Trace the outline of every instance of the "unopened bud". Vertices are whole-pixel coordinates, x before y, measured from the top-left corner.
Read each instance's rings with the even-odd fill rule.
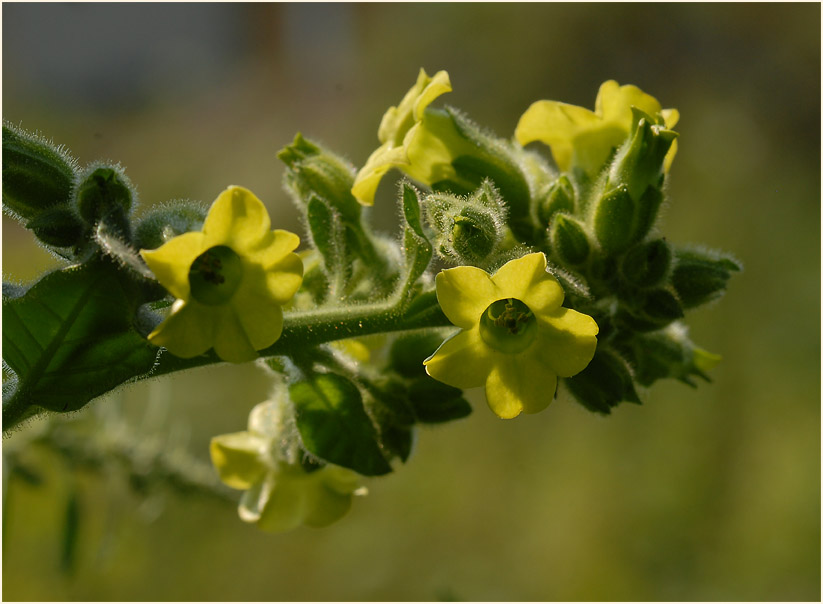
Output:
[[[7,211],[25,220],[32,220],[43,210],[57,206],[67,205],[70,201],[75,179],[76,161],[61,148],[41,137],[4,124],[2,136],[2,202]]]
[[[667,273],[671,262],[672,255],[668,244],[663,239],[657,239],[645,243],[639,244],[629,249],[623,257],[621,263],[621,273],[625,282],[638,287],[651,287],[661,282]]]
[[[159,207],[154,208],[145,214],[137,224],[135,231],[135,246],[139,249],[156,249],[171,239],[187,232],[201,230],[208,210],[201,204],[189,201],[175,201]]]
[[[573,213],[575,194],[574,189],[570,181],[566,175],[562,175],[555,181],[550,186],[540,201],[538,207],[538,216],[541,225],[549,225],[552,217],[556,212],[564,212]]]
[[[733,272],[738,272],[742,269],[739,264],[729,257],[716,252],[686,251],[677,251],[675,268],[672,274],[672,283],[684,307],[689,308],[701,305],[721,297],[725,292],[728,280]]]
[[[25,224],[26,228],[32,231],[38,239],[47,244],[56,247],[71,247],[77,245],[84,239],[87,227],[72,210],[69,206],[57,206],[40,211],[36,217]]]
[[[563,263],[573,266],[579,266],[585,263],[588,258],[590,250],[590,245],[584,229],[575,219],[564,214],[556,214],[552,221],[550,231],[550,240],[553,251]]]
[[[293,142],[278,153],[278,157],[287,165],[286,184],[294,191],[296,199],[304,200],[310,199],[313,194],[323,199],[339,212],[343,221],[352,224],[359,222],[361,211],[361,206],[350,192],[354,183],[355,169],[351,164],[319,145],[306,139],[298,132]]]
[[[585,370],[570,378],[566,378],[565,382],[569,390],[580,403],[589,410],[604,414],[609,414],[612,408],[624,401],[637,403],[641,402],[635,390],[633,377],[626,362],[615,354],[605,349],[598,349],[594,357]]]
[[[94,166],[81,177],[75,194],[77,211],[81,217],[89,224],[94,224],[104,217],[116,215],[118,220],[124,220],[132,208],[135,195],[131,184],[120,166]]]
[[[636,108],[632,107],[634,125],[631,136],[618,151],[610,169],[608,181],[610,186],[625,185],[632,198],[637,201],[649,186],[658,187],[663,175],[664,160],[672,144],[677,137],[677,133],[655,123],[653,118]]]
[[[626,186],[622,185],[603,195],[600,199],[594,214],[594,231],[598,241],[606,254],[610,255],[618,253],[626,249],[634,241],[634,218],[635,204]]]

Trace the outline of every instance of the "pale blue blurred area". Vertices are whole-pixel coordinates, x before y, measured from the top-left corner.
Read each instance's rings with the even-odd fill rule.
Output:
[[[662,381],[642,394],[644,406],[622,405],[608,418],[591,415],[563,396],[544,413],[507,422],[496,419],[476,392],[472,417],[421,431],[410,462],[389,477],[367,481],[370,492],[335,526],[270,537],[242,524],[226,504],[167,493],[147,501],[131,492],[124,476],[87,473],[68,476],[59,457],[40,451],[31,454],[45,474],[41,487],[12,482],[3,553],[4,599],[37,600],[820,600],[820,5],[813,4],[3,4],[3,117],[66,144],[82,164],[103,157],[121,162],[138,188],[143,207],[173,198],[212,200],[227,184],[247,185],[267,203],[276,226],[302,232],[297,215],[280,186],[283,171],[275,155],[299,130],[361,166],[376,145],[380,116],[412,86],[420,67],[448,70],[455,90],[441,98],[501,136],[510,137],[520,115],[535,99],[551,98],[592,108],[598,87],[606,78],[635,84],[681,112],[679,150],[672,169],[662,231],[674,244],[699,243],[734,253],[746,267],[722,301],[687,316],[695,341],[725,359],[697,389]],[[217,368],[127,388],[95,406],[120,404],[139,422],[150,399],[169,400],[166,428],[204,460],[211,435],[244,429],[247,412],[268,393],[267,378],[253,366]],[[55,263],[19,226],[3,218],[3,277],[25,281]],[[83,519],[75,574],[60,573],[60,538],[65,497],[72,483],[81,485]],[[381,186],[373,215],[382,230],[396,229],[393,177]]]

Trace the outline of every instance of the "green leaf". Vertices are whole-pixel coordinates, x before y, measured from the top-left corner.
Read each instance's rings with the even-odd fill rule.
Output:
[[[427,376],[422,376],[410,384],[408,395],[410,403],[419,422],[424,423],[441,423],[463,418],[469,415],[472,410],[468,402],[463,398],[461,390],[439,382]]]
[[[17,386],[3,404],[3,430],[7,429],[38,407],[61,412],[79,409],[91,400],[132,378],[150,372],[155,362],[158,351],[132,328],[131,317],[138,298],[129,281],[108,261],[94,260],[86,264],[73,266],[48,274],[19,297],[3,299],[3,359],[17,376]]]
[[[407,273],[405,282],[407,289],[412,286],[428,267],[432,257],[432,247],[423,230],[421,219],[420,205],[417,192],[408,182],[402,182],[402,197],[403,213],[406,223],[404,231],[404,254]]]
[[[290,385],[289,392],[296,409],[296,423],[304,445],[309,451],[325,461],[349,468],[363,475],[372,476],[389,473],[391,469],[380,448],[376,430],[364,408],[361,394],[357,386],[347,378],[334,373],[314,373]]]

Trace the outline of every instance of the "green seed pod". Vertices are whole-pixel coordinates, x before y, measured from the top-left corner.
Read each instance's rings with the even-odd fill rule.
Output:
[[[70,247],[80,244],[85,237],[87,227],[72,210],[69,206],[57,206],[40,211],[34,219],[26,223],[26,228],[32,231],[38,239],[50,246],[59,247]]]
[[[80,176],[79,184],[75,193],[76,208],[80,216],[89,224],[94,224],[104,217],[116,215],[122,222],[132,209],[136,195],[130,182],[119,165],[92,165]]]
[[[625,186],[621,185],[603,195],[600,199],[594,213],[594,232],[604,252],[608,255],[616,254],[626,249],[634,240],[634,218],[635,204]]]
[[[564,214],[556,214],[552,221],[550,229],[550,239],[552,248],[564,265],[579,266],[584,264],[588,258],[591,247],[584,229],[574,218]]]
[[[540,201],[538,207],[538,218],[541,225],[550,225],[552,216],[557,212],[566,212],[570,214],[574,212],[575,198],[575,193],[571,182],[566,175],[562,175],[552,183]]]
[[[5,211],[26,220],[33,220],[42,210],[69,204],[74,185],[76,172],[76,161],[66,153],[64,149],[41,137],[4,124],[2,138],[3,153],[2,158],[2,200]]]
[[[660,283],[666,275],[671,263],[672,254],[669,245],[662,239],[657,239],[648,242],[636,245],[628,250],[621,260],[621,274],[624,281],[629,284],[641,288],[651,287]]]
[[[635,389],[633,376],[626,362],[616,354],[604,348],[599,347],[593,359],[583,371],[572,377],[565,379],[565,384],[574,397],[585,407],[591,411],[603,414],[609,414],[612,408],[624,401],[640,404],[640,400]]]
[[[611,165],[608,179],[609,187],[624,185],[633,199],[637,200],[650,186],[658,187],[663,173],[663,165],[665,157],[677,136],[676,132],[666,129],[664,125],[659,125],[648,115],[633,106],[633,128],[631,136],[618,151]]]
[[[736,261],[718,252],[706,251],[691,251],[681,250],[676,253],[676,262],[671,281],[684,307],[689,308],[696,307],[721,297],[725,292],[726,287],[732,273],[740,271],[741,267]]]
[[[313,193],[328,202],[341,216],[344,222],[351,224],[360,224],[361,206],[351,193],[355,174],[355,167],[318,144],[306,139],[298,132],[293,142],[278,153],[278,157],[287,165],[287,171],[285,177],[286,184],[293,194],[298,205],[305,205]]]
[[[148,212],[138,221],[135,231],[135,246],[139,249],[156,249],[173,238],[187,232],[201,230],[208,210],[200,203],[188,201],[174,201],[159,207],[154,208]]]

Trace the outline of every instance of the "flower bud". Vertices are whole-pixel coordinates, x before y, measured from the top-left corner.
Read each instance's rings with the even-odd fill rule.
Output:
[[[677,136],[675,132],[655,123],[654,119],[639,109],[632,107],[633,125],[631,136],[618,151],[611,165],[608,180],[609,186],[625,185],[632,198],[636,200],[651,186],[658,187],[664,172],[664,159]]]
[[[590,246],[585,230],[574,218],[564,214],[556,214],[552,221],[550,229],[550,240],[553,251],[563,263],[573,266],[579,266],[585,263],[589,256]]]
[[[64,149],[39,136],[29,133],[17,128],[4,125],[2,137],[2,199],[5,210],[25,220],[32,220],[43,210],[69,203],[74,184],[76,165],[76,161],[67,154]]]
[[[75,193],[76,207],[79,214],[88,224],[94,224],[105,217],[116,216],[115,220],[125,221],[125,218],[132,209],[135,193],[129,180],[125,175],[121,167],[109,165],[93,165],[80,176],[79,183]]]
[[[55,206],[41,211],[31,220],[26,223],[26,228],[32,231],[38,239],[47,244],[56,247],[71,247],[77,245],[84,239],[87,227],[76,215],[69,206]]]
[[[719,356],[696,347],[687,336],[686,329],[682,323],[673,323],[666,328],[652,333],[639,335],[631,342],[632,363],[636,370],[636,380],[640,385],[649,386],[659,379],[674,378],[694,387],[693,375],[709,381],[708,373],[720,360]]]
[[[676,262],[671,281],[676,291],[685,308],[696,307],[721,297],[725,292],[726,286],[732,272],[737,272],[741,270],[741,266],[734,260],[717,252],[690,250],[679,250],[676,254]]]
[[[634,386],[634,379],[627,363],[615,353],[603,348],[598,348],[593,359],[583,371],[572,377],[565,380],[566,385],[575,398],[586,408],[597,413],[609,414],[612,408],[624,401],[640,404],[640,400]]]
[[[636,245],[628,250],[621,260],[621,274],[624,281],[631,285],[643,288],[654,286],[661,282],[667,274],[671,261],[672,254],[668,244],[662,239],[657,239],[648,242]]]
[[[324,148],[306,139],[298,132],[293,142],[278,153],[278,157],[287,165],[286,184],[293,192],[296,200],[308,200],[314,194],[323,199],[338,211],[345,222],[356,223],[360,220],[361,206],[350,192],[354,182],[355,170],[353,166]]]
[[[566,175],[562,175],[550,185],[546,192],[540,199],[538,207],[538,218],[541,225],[549,225],[552,217],[556,212],[564,212],[573,213],[575,194],[574,189],[570,181]]]
[[[441,255],[461,264],[467,264],[475,266],[486,266],[502,241],[504,234],[505,207],[498,193],[490,183],[484,181],[474,194],[467,198],[441,193],[435,193],[426,197],[423,203],[430,222],[436,233],[437,248]]]
[[[593,219],[594,232],[604,252],[608,255],[616,254],[626,249],[633,241],[635,203],[632,199],[626,186],[622,185],[604,194],[600,199],[594,213]]]
[[[631,329],[642,332],[653,331],[664,327],[684,316],[683,307],[673,293],[665,289],[659,288],[645,293],[636,292],[628,306],[623,299],[624,304],[617,314],[619,321]]]
[[[208,210],[201,203],[188,201],[176,201],[154,208],[145,214],[138,222],[135,231],[135,246],[139,249],[154,249],[158,248],[168,241],[184,233],[201,230]]]

